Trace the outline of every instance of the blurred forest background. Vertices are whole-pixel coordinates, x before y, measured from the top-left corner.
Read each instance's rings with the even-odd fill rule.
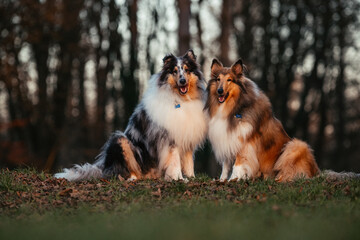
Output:
[[[206,78],[210,75],[210,64],[213,57],[217,57],[228,66],[240,56],[249,69],[248,74],[271,99],[275,115],[281,120],[290,136],[306,140],[313,147],[317,161],[322,168],[360,172],[360,56],[359,12],[360,0],[296,0],[290,1],[268,0],[225,0],[203,1],[177,0],[0,0],[0,158],[2,167],[33,166],[50,172],[77,163],[92,162],[109,135],[115,129],[124,130],[128,119],[147,85],[148,77],[161,69],[162,58],[166,53],[183,54],[190,48],[194,49]],[[207,143],[202,151],[197,152],[196,171],[218,176],[218,169],[210,148]]]

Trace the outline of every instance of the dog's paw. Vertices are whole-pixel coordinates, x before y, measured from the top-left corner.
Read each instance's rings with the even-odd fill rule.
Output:
[[[131,175],[130,178],[127,179],[128,182],[136,181],[138,179],[135,175]]]
[[[164,180],[169,182],[173,181],[184,180],[183,176],[182,175],[182,174],[173,175],[165,174],[164,179]]]
[[[219,181],[222,182],[226,182],[227,180],[227,178],[224,178],[220,177]]]
[[[239,166],[234,166],[233,169],[231,176],[229,180],[230,181],[238,181],[242,179],[248,179],[250,175],[249,171],[248,170],[247,166],[241,165]]]
[[[194,173],[190,174],[183,173],[185,174],[183,175],[187,178],[191,178],[189,179],[195,178],[195,174]]]

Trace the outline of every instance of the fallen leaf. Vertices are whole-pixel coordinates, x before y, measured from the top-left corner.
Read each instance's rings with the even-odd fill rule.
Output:
[[[99,180],[101,181],[108,184],[111,183],[107,180],[102,178]]]
[[[58,193],[60,194],[57,195],[64,196],[70,196],[70,194],[72,191],[72,189],[70,188],[68,188],[64,190]]]
[[[119,173],[118,178],[120,181],[124,181],[125,180]]]
[[[159,188],[158,187],[157,191],[151,192],[151,196],[152,194],[153,196],[161,198],[161,189]]]
[[[71,195],[69,196],[73,198],[77,198],[82,194],[80,192],[74,189],[73,189],[69,195]]]
[[[188,190],[186,190],[183,194],[183,196],[186,196],[191,197],[192,195],[190,191]]]

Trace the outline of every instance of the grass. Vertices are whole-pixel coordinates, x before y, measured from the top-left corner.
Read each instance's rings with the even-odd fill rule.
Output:
[[[75,183],[54,179],[49,175],[29,169],[14,171],[0,170],[0,239],[49,239],[100,239],[161,239],[165,238],[176,239],[255,239],[263,238],[290,239],[358,239],[360,232],[360,179],[335,181],[321,177],[308,180],[301,179],[292,183],[279,183],[269,180],[244,181],[224,183],[213,181],[203,175],[191,180],[187,183],[181,182],[173,182],[169,183],[158,180],[148,180],[133,182],[121,182],[117,179],[105,180],[97,180]]]

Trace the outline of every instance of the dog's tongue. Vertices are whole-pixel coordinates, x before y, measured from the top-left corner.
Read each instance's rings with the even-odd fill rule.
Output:
[[[185,87],[180,87],[180,91],[183,93],[186,93],[187,91],[187,86],[183,86]]]

